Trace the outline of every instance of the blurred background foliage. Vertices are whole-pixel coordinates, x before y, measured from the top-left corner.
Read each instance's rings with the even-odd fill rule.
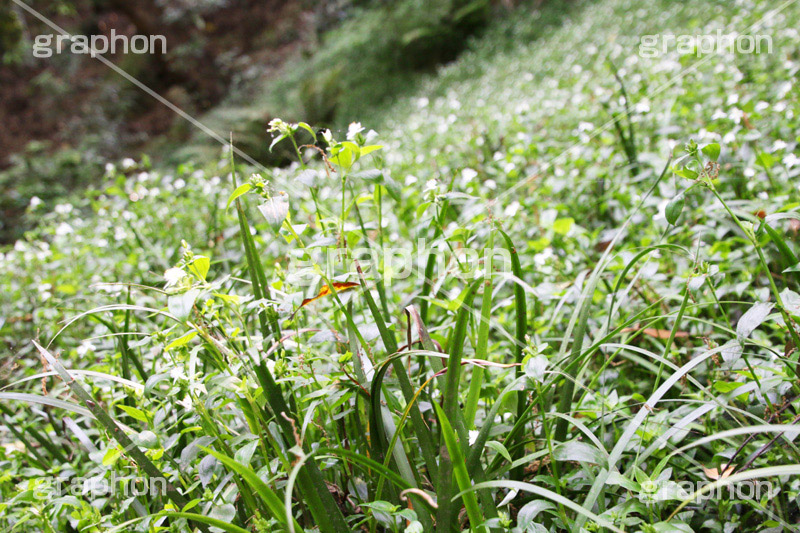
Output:
[[[106,54],[114,63],[226,139],[230,131],[243,151],[267,166],[284,166],[292,156],[285,149],[270,153],[264,137],[267,122],[276,115],[338,130],[352,120],[363,119],[434,72],[437,66],[453,61],[494,18],[506,16],[515,5],[512,0],[327,0],[323,2],[274,0],[183,0],[169,3],[160,0],[26,0],[27,4],[72,34],[93,35],[126,34],[164,35],[168,42],[166,55]],[[157,163],[180,164],[198,157],[214,157],[219,148],[214,141],[105,66],[86,55],[63,53],[36,59],[31,51],[36,36],[55,31],[11,1],[0,4],[0,118],[4,125],[0,145],[0,243],[11,243],[35,222],[24,215],[32,199],[49,204],[97,181],[103,162],[146,152]]]

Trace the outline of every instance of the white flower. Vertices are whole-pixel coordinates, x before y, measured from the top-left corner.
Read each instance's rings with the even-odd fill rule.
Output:
[[[74,231],[72,227],[67,223],[63,222],[57,227],[55,232],[57,236],[63,236],[71,233]]]
[[[165,271],[164,276],[168,287],[173,286],[180,282],[186,275],[186,274],[182,269],[173,267]]]
[[[333,137],[331,131],[327,128],[322,134],[323,139],[325,140],[328,145],[329,143],[329,145],[333,143]]]
[[[791,153],[783,158],[782,162],[787,168],[791,168],[800,164],[800,159],[795,154]]]
[[[35,208],[41,204],[42,204],[42,200],[38,197],[37,196],[33,196],[30,200],[30,206],[31,208]]]
[[[56,213],[60,215],[66,215],[70,213],[73,209],[73,206],[70,204],[59,204],[54,207]]]
[[[469,444],[470,446],[474,444],[477,439],[479,432],[478,430],[471,430],[468,432],[468,436]]]
[[[435,191],[437,188],[437,180],[435,179],[431,179],[426,182],[426,183],[424,187],[423,193],[426,193],[430,191]]]
[[[87,341],[83,341],[77,348],[77,353],[79,356],[83,356],[91,352],[95,352],[96,348],[91,342]]]
[[[124,158],[121,163],[123,169],[129,169],[135,166],[136,163],[134,159],[130,158]]]
[[[349,125],[347,135],[347,139],[351,141],[355,140],[356,135],[363,131],[365,129],[360,122],[354,122]]]

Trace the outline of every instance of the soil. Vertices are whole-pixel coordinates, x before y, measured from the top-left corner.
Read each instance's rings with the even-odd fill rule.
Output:
[[[173,112],[154,99],[135,89],[100,62],[88,56],[65,58],[54,56],[47,58],[25,58],[21,64],[0,64],[0,160],[0,169],[10,166],[10,155],[22,151],[30,141],[49,141],[49,150],[78,145],[83,135],[102,133],[97,130],[109,124],[115,129],[113,146],[120,152],[107,154],[111,157],[132,152],[154,137],[169,132],[176,118]],[[225,66],[245,62],[269,69],[276,69],[308,35],[303,35],[313,15],[315,4],[286,0],[232,0],[222,8],[200,14],[190,37],[202,41],[204,51],[211,59],[211,65],[204,65],[202,76],[165,76],[157,74],[159,66],[134,64],[143,74],[138,77],[154,90],[181,107],[200,112],[213,107],[227,92],[232,69]],[[117,34],[134,35],[138,29],[124,13],[112,10],[94,13],[91,1],[75,1],[76,13],[70,16],[53,16],[54,22],[76,34],[110,34],[112,27]],[[166,24],[163,32],[170,46],[186,40],[186,33]],[[47,34],[53,31],[26,14],[25,19],[29,35]],[[130,59],[117,54],[105,56],[127,71]],[[168,59],[173,63],[180,63],[181,59]]]

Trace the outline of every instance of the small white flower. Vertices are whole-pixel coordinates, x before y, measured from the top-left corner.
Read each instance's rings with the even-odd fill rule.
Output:
[[[728,117],[727,113],[723,110],[719,108],[717,108],[714,112],[711,117],[711,120],[715,120],[724,119]]]
[[[462,180],[465,184],[470,182],[475,179],[478,175],[477,171],[471,168],[466,168],[461,171]]]
[[[194,406],[191,397],[187,395],[182,400],[178,400],[176,403],[181,406],[185,409],[188,410],[192,410]]]
[[[55,232],[57,236],[63,236],[71,233],[74,231],[72,227],[68,223],[64,222],[63,222],[57,227]]]
[[[73,206],[70,204],[59,204],[55,206],[55,212],[60,215],[66,215],[68,214],[73,210]]]
[[[468,432],[468,436],[469,444],[470,446],[474,444],[476,441],[479,434],[479,430],[471,430]]]
[[[83,341],[76,350],[78,355],[83,356],[89,353],[93,353],[96,348],[93,344],[87,341]]]
[[[360,122],[354,122],[349,125],[347,135],[347,139],[351,141],[355,140],[356,135],[360,133],[365,129]]]
[[[165,271],[164,276],[168,287],[173,286],[180,282],[187,274],[180,268],[173,267]]]
[[[37,196],[33,196],[30,200],[30,206],[31,208],[35,208],[40,205],[42,204],[42,200],[38,197]]]
[[[124,158],[121,163],[123,169],[129,169],[135,166],[136,163],[134,159],[130,158]]]
[[[795,154],[791,153],[783,158],[782,162],[787,168],[791,168],[800,164],[800,159]]]

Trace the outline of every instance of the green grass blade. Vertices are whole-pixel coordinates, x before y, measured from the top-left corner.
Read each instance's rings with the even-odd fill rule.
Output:
[[[222,453],[203,447],[199,447],[204,451],[208,453],[239,475],[253,488],[266,505],[272,516],[285,526],[287,523],[287,517],[284,511],[283,502],[267,484],[259,478],[253,469],[236,461]],[[293,519],[295,530],[302,530],[296,521]]]
[[[423,419],[418,406],[413,400],[414,392],[405,369],[399,359],[393,359],[392,364],[406,404],[413,404],[410,415],[413,429],[417,437],[425,464],[431,476],[435,479],[437,475],[437,470],[435,449],[429,429]],[[398,349],[396,338],[386,325],[380,310],[371,294],[360,267],[357,267],[364,296],[388,354],[395,354]],[[375,411],[374,401],[380,399],[380,389],[373,388],[373,420],[377,425],[373,427],[382,427],[383,425],[379,420],[380,416]]]
[[[607,520],[600,517],[585,507],[578,504],[554,492],[539,486],[529,483],[506,480],[497,480],[477,484],[464,491],[459,495],[484,488],[507,488],[517,490],[534,494],[541,497],[546,498],[562,505],[580,514],[584,519],[588,518],[600,525],[618,533],[623,533],[623,531]]]
[[[322,532],[343,533],[349,531],[349,527],[341,511],[330,493],[319,469],[315,461],[309,461],[299,472],[297,476],[300,492]],[[283,397],[280,389],[266,365],[263,361],[254,368],[266,396],[268,404],[276,420],[287,443],[294,443],[294,429],[291,422],[285,418],[292,413]]]
[[[490,327],[490,321],[492,300],[493,278],[489,271],[485,279],[480,314],[480,322],[478,326],[478,338],[476,348],[477,358],[486,358],[488,354],[488,339]],[[480,366],[473,366],[469,390],[465,404],[464,413],[465,425],[469,428],[473,428],[484,377],[484,368]],[[492,231],[485,249],[493,254],[494,236]]]
[[[160,516],[184,518],[193,522],[200,523],[205,531],[209,531],[205,527],[206,525],[222,529],[223,530],[228,533],[250,533],[249,531],[228,522],[218,519],[194,513],[170,511],[164,511],[159,514]]]
[[[438,403],[433,403],[442,429],[442,435],[451,458],[452,469],[462,498],[470,521],[470,531],[486,532],[485,520],[478,504],[476,494],[470,490],[472,485],[463,454],[455,432],[451,426],[446,415]]]
[[[525,290],[519,283],[515,283],[514,293],[516,320],[515,349],[515,362],[521,366],[516,367],[515,377],[519,378],[523,373],[521,365],[523,354],[523,350],[527,343],[526,339],[527,331],[527,307]],[[523,280],[523,274],[517,251],[510,237],[503,230],[498,228],[504,240],[511,257],[512,274],[519,280]],[[517,421],[521,418],[526,407],[525,391],[518,391],[517,398],[517,410],[516,415]],[[511,455],[515,460],[523,455],[525,448],[517,441],[511,444],[517,448],[516,455]],[[521,468],[512,472],[512,479],[521,480],[524,472]]]
[[[149,478],[168,479],[164,475],[134,443],[123,430],[75,379],[69,373],[54,356],[33,340],[35,346],[39,352],[78,398],[85,404],[92,414],[119,443],[129,455],[145,473]],[[166,488],[166,495],[178,508],[183,508],[187,502],[186,498],[169,482]],[[208,531],[203,524],[198,525],[204,531]]]

